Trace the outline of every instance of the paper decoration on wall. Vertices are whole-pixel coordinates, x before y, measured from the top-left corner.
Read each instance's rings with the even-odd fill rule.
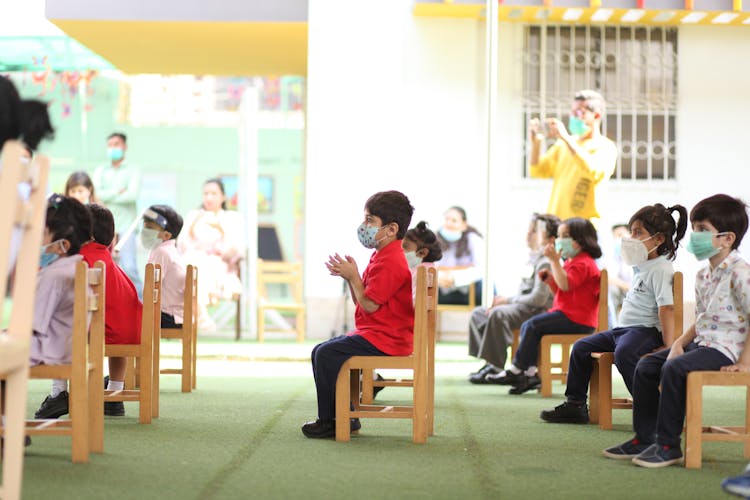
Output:
[[[94,94],[91,82],[99,75],[96,70],[57,71],[52,69],[48,56],[31,56],[33,66],[45,68],[43,70],[26,72],[22,73],[22,85],[25,86],[28,81],[27,76],[31,76],[31,84],[37,87],[37,96],[51,103],[60,100],[60,114],[63,119],[70,117],[72,113],[73,105],[76,99],[80,98],[79,93],[81,83],[85,82],[87,91],[85,98]],[[84,112],[89,112],[94,108],[86,101],[82,108]],[[59,95],[55,94],[59,88]]]

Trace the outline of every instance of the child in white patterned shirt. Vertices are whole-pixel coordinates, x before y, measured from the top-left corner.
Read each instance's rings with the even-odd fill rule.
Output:
[[[747,325],[750,318],[750,267],[737,250],[748,227],[747,205],[741,200],[722,194],[717,194],[699,202],[689,214],[693,232],[686,248],[699,260],[709,259],[709,266],[698,272],[695,285],[696,299],[696,321],[669,348],[644,357],[638,362],[633,382],[633,426],[636,434],[633,439],[603,451],[606,457],[616,459],[631,459],[635,465],[652,468],[667,466],[684,461],[679,442],[685,416],[687,375],[698,370],[750,371],[750,349],[746,349]]]

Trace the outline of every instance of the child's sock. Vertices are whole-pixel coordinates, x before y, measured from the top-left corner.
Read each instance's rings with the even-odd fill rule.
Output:
[[[536,375],[537,373],[537,367],[535,366],[529,366],[524,372],[525,375],[530,377]]]
[[[58,396],[62,392],[67,391],[68,386],[67,379],[54,379],[52,385],[51,395],[53,398]]]
[[[523,371],[515,366],[512,363],[508,370],[509,371],[515,375],[517,375],[521,373]]]
[[[124,381],[115,381],[110,378],[108,382],[107,389],[108,390],[118,391],[124,389]]]

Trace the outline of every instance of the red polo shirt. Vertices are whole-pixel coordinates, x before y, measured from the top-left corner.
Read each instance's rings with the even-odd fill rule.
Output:
[[[563,268],[567,274],[568,284],[568,291],[557,290],[555,294],[552,307],[549,311],[561,311],[571,321],[581,325],[598,327],[598,304],[600,289],[600,272],[593,258],[588,253],[581,251],[576,256],[564,261]]]
[[[391,356],[403,356],[412,354],[413,345],[414,312],[411,289],[411,275],[401,245],[401,240],[395,240],[382,249],[373,253],[362,277],[366,296],[381,306],[373,313],[366,313],[358,303],[355,309],[355,330],[348,335],[360,335],[381,351]]]
[[[104,262],[106,271],[105,290],[106,303],[105,308],[105,344],[136,344],[140,343],[142,304],[139,299],[134,284],[121,268],[114,263],[110,252],[106,246],[92,241],[84,245],[79,252],[90,267],[100,260]]]

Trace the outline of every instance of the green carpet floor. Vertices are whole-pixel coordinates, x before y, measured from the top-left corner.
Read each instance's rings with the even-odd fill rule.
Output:
[[[625,498],[656,499],[728,498],[720,489],[721,478],[739,473],[746,464],[740,444],[708,443],[704,445],[702,470],[688,470],[676,466],[653,471],[600,457],[601,450],[629,438],[630,411],[615,411],[615,431],[601,431],[594,426],[550,425],[537,418],[540,411],[560,403],[563,386],[554,384],[555,397],[547,400],[535,393],[512,397],[500,386],[472,386],[466,382],[466,374],[480,365],[464,356],[442,356],[437,365],[435,436],[425,445],[413,445],[409,420],[363,420],[362,431],[348,443],[305,439],[299,425],[315,416],[315,393],[308,362],[285,362],[200,360],[197,392],[180,394],[177,376],[162,376],[161,417],[149,425],[138,425],[136,403],[126,403],[128,417],[105,419],[105,454],[92,456],[90,464],[71,464],[69,437],[35,437],[25,456],[24,499],[173,499],[286,498],[324,499],[353,498],[527,499],[548,498],[571,499]],[[715,424],[741,424],[744,413],[744,390],[713,388],[706,392],[706,417]],[[31,381],[28,412],[33,413],[49,388],[49,381]],[[378,399],[395,402],[405,389],[387,388]],[[615,391],[625,392],[620,381]]]

